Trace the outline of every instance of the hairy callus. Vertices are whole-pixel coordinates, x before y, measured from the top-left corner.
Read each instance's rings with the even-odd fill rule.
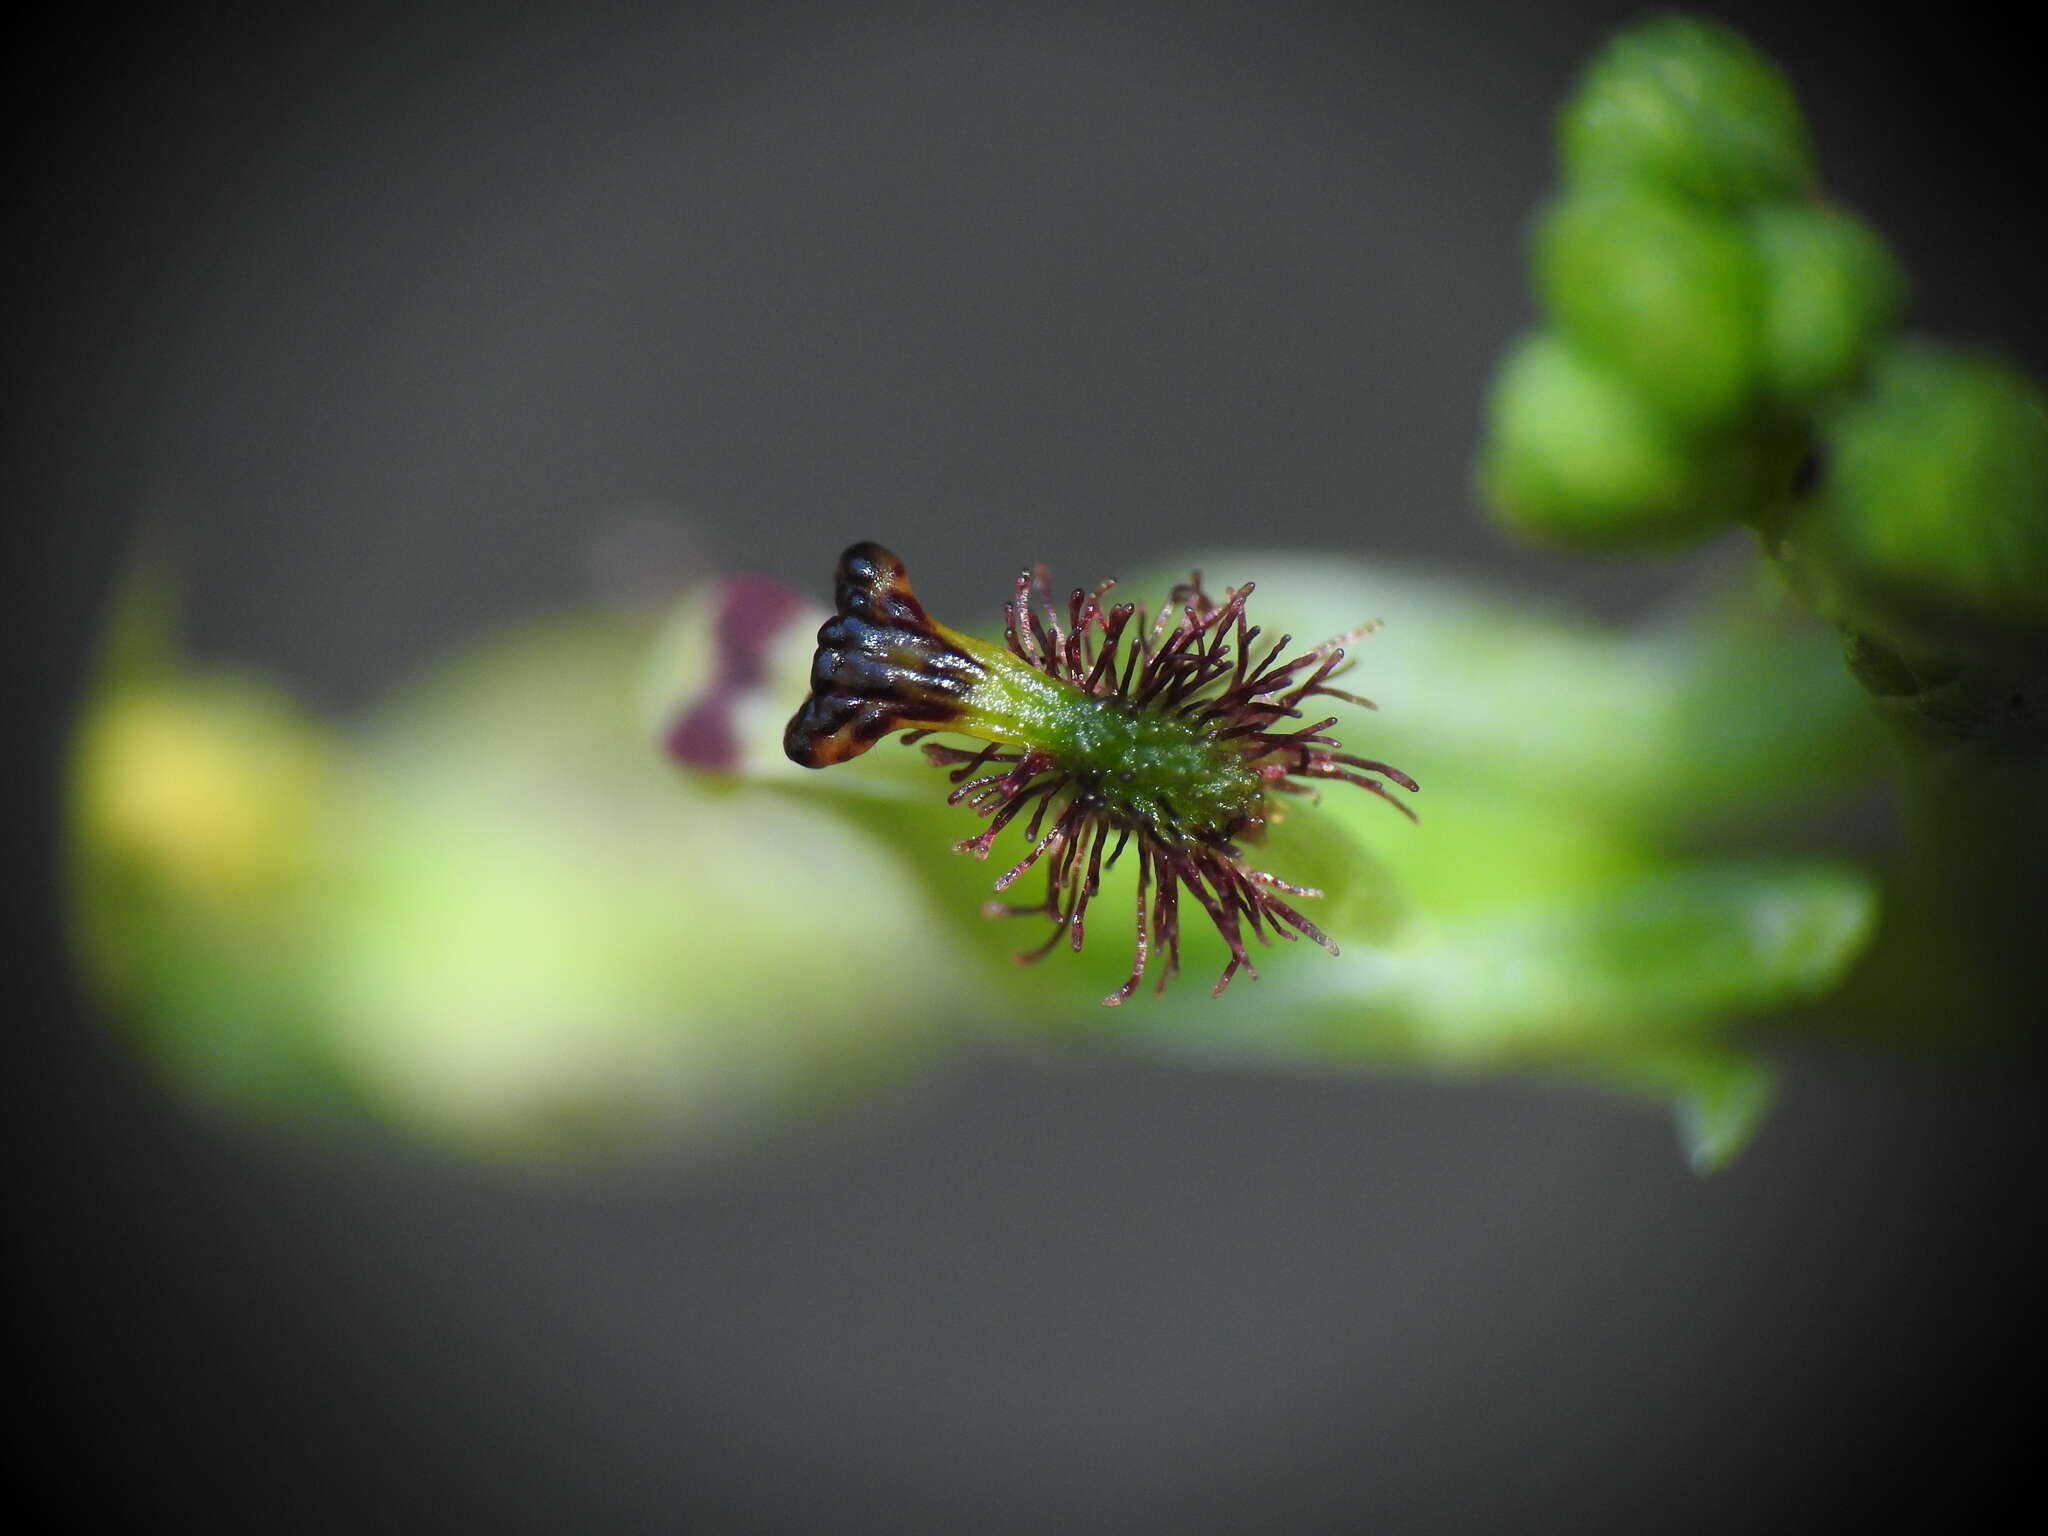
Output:
[[[860,754],[883,733],[905,726],[908,741],[942,728],[985,742],[976,750],[926,745],[928,760],[951,769],[948,801],[984,816],[987,825],[955,849],[985,859],[1002,830],[1021,820],[1029,850],[994,885],[1001,892],[1041,864],[1048,878],[1044,900],[1019,906],[989,903],[989,915],[1043,915],[1053,923],[1046,941],[1018,959],[1037,960],[1065,938],[1076,952],[1104,870],[1131,848],[1137,860],[1136,953],[1130,976],[1105,1002],[1122,1003],[1157,963],[1159,991],[1179,968],[1179,896],[1190,894],[1222,935],[1231,957],[1214,991],[1251,966],[1246,940],[1306,937],[1335,953],[1335,944],[1283,898],[1320,895],[1250,867],[1239,845],[1262,834],[1272,793],[1311,795],[1318,780],[1346,781],[1394,802],[1385,785],[1417,786],[1395,767],[1339,751],[1331,716],[1289,728],[1314,696],[1365,703],[1329,684],[1345,663],[1345,637],[1287,656],[1291,636],[1262,646],[1246,617],[1249,584],[1214,602],[1196,579],[1176,587],[1154,623],[1132,603],[1104,604],[1110,581],[1056,604],[1043,568],[1023,573],[1005,610],[1005,649],[972,639],[932,622],[912,595],[901,563],[874,544],[859,544],[840,560],[837,615],[821,629],[811,696],[788,727],[786,747],[795,761],[816,768]]]

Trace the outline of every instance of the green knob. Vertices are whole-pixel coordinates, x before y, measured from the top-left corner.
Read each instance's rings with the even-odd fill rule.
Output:
[[[1763,304],[1756,257],[1739,221],[1645,186],[1582,189],[1553,204],[1539,226],[1535,256],[1540,296],[1557,328],[1682,425],[1697,427],[1726,423],[1747,410],[1759,384],[1759,319]]]
[[[1781,406],[1797,409],[1852,383],[1877,345],[1895,327],[1904,306],[1908,283],[1886,246],[1868,226],[1844,212],[1812,206],[1791,204],[1757,209],[1748,222],[1762,276],[1761,361],[1767,391]]]
[[[1716,519],[1701,508],[1694,487],[1694,470],[1683,443],[1660,415],[1614,375],[1552,334],[1538,332],[1519,343],[1499,369],[1490,408],[1491,432],[1480,468],[1480,487],[1503,523],[1524,535],[1547,542],[1605,547],[1679,541],[1711,526]]]
[[[1717,23],[1675,16],[1658,18],[1620,34],[1594,59],[1560,117],[1560,155],[1568,181],[1577,184],[1620,179],[1653,183],[1699,201],[1726,207],[1804,194],[1816,179],[1811,141],[1791,87],[1780,71],[1745,39]]]

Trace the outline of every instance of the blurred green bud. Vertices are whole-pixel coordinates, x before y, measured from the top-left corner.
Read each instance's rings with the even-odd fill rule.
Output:
[[[1591,361],[1555,335],[1540,332],[1524,338],[1503,361],[1490,402],[1490,430],[1479,472],[1481,490],[1502,521],[1516,532],[1544,542],[1586,546],[1637,546],[1682,541],[1713,527],[1721,514],[1697,496],[1695,465],[1682,439],[1659,414],[1606,368]]]
[[[1588,67],[1559,121],[1559,145],[1565,175],[1575,184],[1620,180],[1652,183],[1701,202],[1725,207],[1804,194],[1815,180],[1814,156],[1805,123],[1790,85],[1774,64],[1738,34],[1719,24],[1693,17],[1663,16],[1614,37]]]
[[[1845,624],[1910,650],[1983,654],[2016,642],[2035,647],[2048,632],[2048,398],[2020,372],[1994,359],[1916,343],[1892,350],[1880,360],[1869,394],[1846,406],[1826,427],[1826,468],[1821,492],[1794,537],[1793,559],[1823,562],[1833,575],[1826,600]]]
[[[1549,209],[1538,230],[1534,260],[1540,297],[1555,328],[1679,424],[1694,427],[1725,423],[1746,410],[1757,387],[1760,292],[1756,259],[1738,221],[1644,187],[1611,187],[1569,194]]]
[[[1758,209],[1748,221],[1762,276],[1762,368],[1767,389],[1779,404],[1796,409],[1852,382],[1903,312],[1907,288],[1906,277],[1881,239],[1862,221],[1837,210],[1792,204]]]

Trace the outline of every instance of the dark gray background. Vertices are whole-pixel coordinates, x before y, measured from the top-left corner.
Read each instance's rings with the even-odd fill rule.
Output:
[[[1673,568],[1536,558],[1495,540],[1467,491],[1480,398],[1498,348],[1528,317],[1519,232],[1549,178],[1548,116],[1577,65],[1625,7],[1261,5],[1257,7],[594,7],[110,24],[17,63],[10,585],[26,984],[11,1051],[13,1314],[36,1354],[17,1391],[36,1425],[15,1466],[56,1509],[225,1529],[1355,1530],[1807,1529],[1919,1499],[1951,1516],[2039,1497],[2012,1391],[2039,1395],[2035,1272],[2022,1264],[2040,1204],[2041,1103],[2035,1071],[1812,1059],[1750,1156],[1707,1184],[1686,1173],[1660,1117],[1561,1089],[1213,1078],[1141,1066],[977,1064],[905,1104],[736,1165],[534,1185],[385,1150],[340,1157],[190,1120],[103,1034],[62,979],[51,890],[51,775],[85,640],[135,520],[167,518],[195,547],[201,646],[281,668],[322,705],[346,709],[475,623],[577,592],[594,530],[647,503],[687,513],[724,556],[820,589],[839,545],[869,535],[905,551],[937,612],[989,611],[1006,572],[1042,556],[1076,579],[1151,562],[1173,546],[1242,538],[1461,561],[1629,612],[1671,587]],[[2038,84],[2015,44],[1948,8],[1886,33],[1855,12],[1724,9],[1790,68],[1814,119],[1831,187],[1885,229],[1920,280],[1920,321],[2044,366]]]

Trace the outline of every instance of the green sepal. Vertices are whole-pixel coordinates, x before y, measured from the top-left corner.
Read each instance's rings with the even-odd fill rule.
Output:
[[[1493,799],[1545,807],[1559,826],[1617,828],[1633,839],[1689,838],[1832,802],[1871,783],[1883,737],[1856,687],[1842,674],[1838,637],[1753,573],[1730,571],[1717,592],[1669,615],[1630,626],[1594,621],[1553,600],[1382,561],[1224,549],[1198,552],[1194,564],[1255,580],[1266,630],[1313,642],[1373,618],[1381,627],[1349,647],[1356,664],[1344,685],[1375,700],[1378,712],[1346,712],[1338,728],[1352,750],[1399,764],[1425,786],[1412,803],[1433,837],[1445,786],[1470,786]],[[1386,816],[1385,806],[1331,789],[1324,801]],[[1389,827],[1373,843],[1391,858],[1412,842]]]
[[[1779,1071],[1757,1057],[1735,1054],[1703,1063],[1696,1084],[1675,1101],[1674,1116],[1681,1147],[1694,1171],[1703,1176],[1721,1171],[1747,1146],[1776,1103],[1780,1082]]]

